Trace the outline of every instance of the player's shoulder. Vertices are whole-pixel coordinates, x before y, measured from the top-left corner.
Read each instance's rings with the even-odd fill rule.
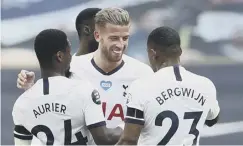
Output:
[[[129,56],[124,54],[123,56],[123,60],[124,60],[126,66],[132,71],[141,73],[145,75],[148,74],[152,74],[153,72],[152,68],[148,65],[140,61]]]
[[[151,83],[152,81],[150,80],[153,80],[154,74],[150,74],[152,75],[148,75],[141,78],[139,78],[135,80],[131,83],[130,88],[131,89],[140,93],[143,94],[148,93],[146,92],[150,89],[148,88],[151,88],[153,83]]]
[[[204,76],[191,72],[187,70],[188,74],[189,75],[187,75],[189,79],[190,77],[190,82],[196,82],[200,84],[200,86],[203,86],[206,90],[206,88],[211,90],[212,88],[213,90],[216,89],[215,85],[212,80]]]
[[[12,111],[13,113],[18,112],[22,112],[20,111],[24,112],[22,111],[28,106],[25,106],[29,104],[27,103],[29,98],[27,98],[33,94],[30,93],[30,89],[27,90],[18,97],[17,98],[15,102],[13,107],[13,111]]]
[[[204,76],[200,76],[202,81],[202,84],[206,86],[206,90],[207,89],[211,91],[214,90],[215,92],[216,88],[215,85],[212,80]]]
[[[71,67],[74,66],[82,66],[83,63],[84,65],[90,63],[90,62],[93,57],[93,53],[88,53],[88,54],[77,56],[75,54],[72,56]]]
[[[85,72],[89,70],[91,66],[91,61],[93,57],[93,53],[88,53],[90,54],[80,55],[82,56],[77,56],[73,55],[72,60],[70,64],[70,70],[72,73],[71,79],[72,78],[76,79],[80,79],[80,78],[84,73],[85,75]]]
[[[82,79],[78,80],[72,80],[72,81],[75,86],[74,85],[71,91],[73,91],[80,97],[85,98],[90,97],[93,91],[96,90],[96,89],[89,80],[85,79]]]
[[[70,84],[72,84],[72,89],[71,90],[79,91],[81,93],[85,93],[83,92],[93,88],[93,86],[90,82],[90,81],[84,78],[78,80],[70,79]]]
[[[137,69],[143,69],[152,71],[151,67],[144,63],[140,61],[129,56],[124,54],[123,57],[124,62],[128,65],[130,66],[134,66],[133,67],[135,66]]]
[[[86,104],[93,103],[97,104],[101,104],[100,94],[98,90],[88,81],[85,81],[83,80],[85,83],[77,85],[74,90],[76,91],[76,96],[77,94],[76,98],[78,98],[82,100],[84,105]]]
[[[82,79],[82,81],[66,78],[68,77],[60,76],[55,76],[57,77],[52,77],[48,78],[49,80],[49,84],[50,84],[54,87],[50,89],[55,89],[52,91],[56,91],[55,94],[64,94],[68,92],[72,92],[72,90],[76,88],[76,87],[81,85],[85,86],[85,85],[87,81],[85,80],[84,82]],[[35,88],[36,86],[36,90],[40,90],[40,88],[44,88],[42,86],[42,84],[39,80],[40,85],[36,84],[32,87]],[[53,93],[54,95],[54,92]]]
[[[74,59],[74,62],[76,60],[86,60],[84,61],[91,60],[93,58],[93,54],[95,53],[91,52],[93,53],[89,53],[84,55],[76,56],[75,53],[72,57],[72,59]],[[72,61],[73,61],[73,60],[72,60]]]
[[[18,105],[24,104],[25,106],[28,101],[29,103],[31,99],[32,100],[37,97],[43,96],[43,79],[41,78],[42,79],[38,79],[33,86],[21,94],[17,99],[15,103]],[[48,81],[50,85],[50,88],[55,88],[54,92],[60,94],[69,91],[72,86],[76,86],[76,81],[63,76],[53,76],[55,77],[50,77],[49,76]]]
[[[152,76],[151,75],[146,77],[140,78],[132,82],[129,87],[127,97],[127,103],[132,102],[130,101],[134,101],[136,104],[136,101],[139,101],[139,103],[144,104],[150,102],[151,98],[147,98],[151,96],[150,93],[151,89],[150,91],[151,86],[149,84],[150,80],[148,79]]]

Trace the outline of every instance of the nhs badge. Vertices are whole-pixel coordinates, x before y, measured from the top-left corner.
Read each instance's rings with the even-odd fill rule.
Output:
[[[108,90],[110,87],[111,89],[112,83],[111,81],[102,81],[101,80],[100,85],[104,90]]]

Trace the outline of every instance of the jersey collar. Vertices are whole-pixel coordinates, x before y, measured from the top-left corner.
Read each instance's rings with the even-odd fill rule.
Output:
[[[94,58],[92,58],[91,63],[97,71],[99,71],[101,74],[106,75],[111,75],[115,73],[119,70],[124,66],[125,62],[122,60],[121,64],[116,67],[116,68],[109,72],[106,72],[102,70],[102,69],[98,67],[94,60]]]

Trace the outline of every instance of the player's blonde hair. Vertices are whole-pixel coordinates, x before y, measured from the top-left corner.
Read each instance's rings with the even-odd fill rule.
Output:
[[[130,24],[130,20],[129,13],[125,10],[120,8],[116,8],[114,7],[112,8],[107,8],[103,9],[96,14],[95,18],[95,22],[96,26],[101,27],[103,27],[108,23],[112,24],[117,25],[125,26]]]

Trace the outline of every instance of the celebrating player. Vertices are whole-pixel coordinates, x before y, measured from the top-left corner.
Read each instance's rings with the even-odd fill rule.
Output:
[[[125,127],[124,132],[118,144],[125,145],[134,145],[138,143],[140,145],[189,145],[198,144],[199,137],[204,125],[213,126],[217,121],[220,109],[216,97],[216,90],[212,81],[207,78],[188,71],[180,65],[180,56],[182,52],[180,45],[180,37],[176,31],[167,27],[159,27],[152,31],[149,36],[147,43],[149,60],[153,69],[156,73],[152,75],[134,82],[130,87],[128,93],[128,105],[127,114],[125,120]]]
[[[90,53],[85,55],[77,56],[73,57],[71,64],[71,69],[70,69],[73,74],[72,79],[87,79],[97,88],[100,93],[101,97],[103,97],[102,101],[102,105],[103,111],[107,121],[107,126],[112,128],[123,123],[124,117],[124,113],[126,113],[126,94],[126,90],[132,81],[147,75],[153,73],[152,69],[147,65],[136,60],[123,54],[127,47],[130,33],[130,18],[128,12],[120,8],[107,8],[100,11],[96,14],[95,21],[95,30],[94,35],[96,40],[99,44],[98,49],[94,53]],[[30,83],[35,82],[32,75],[30,79],[26,74],[30,73],[23,71],[18,75],[18,79],[17,83],[19,88],[29,88]]]
[[[47,29],[38,34],[35,40],[34,47],[41,69],[41,78],[28,90],[19,97],[14,105],[13,111],[12,113],[15,126],[14,130],[15,144],[18,145],[30,145],[33,136],[37,137],[43,145],[78,145],[95,144],[102,145],[115,144],[118,140],[121,134],[122,130],[121,128],[110,129],[106,128],[106,124],[102,109],[99,92],[92,87],[87,81],[79,81],[71,80],[65,77],[65,72],[69,67],[71,60],[71,50],[69,42],[65,33],[56,29]]]
[[[93,33],[95,28],[94,19],[95,16],[97,12],[98,12],[102,9],[98,8],[87,8],[80,12],[76,18],[75,26],[76,26],[77,33],[79,37],[79,40],[80,46],[78,50],[73,57],[82,55],[90,53],[95,51],[98,47],[98,43],[95,39]],[[20,88],[25,89],[25,90],[29,88],[34,84],[35,74],[34,72],[30,72],[25,70],[23,70],[18,74],[17,87]],[[71,75],[71,73],[68,69],[65,74],[66,77],[70,77]]]
[[[96,51],[98,48],[98,43],[95,39],[94,37],[95,23],[94,21],[95,15],[102,9],[98,8],[89,8],[85,9],[79,13],[76,19],[76,23],[75,24],[77,32],[78,33],[80,46],[78,50],[75,54],[75,56],[85,55],[86,54]]]
[[[71,70],[74,74],[73,77],[82,79],[84,76],[97,88],[104,99],[102,104],[104,113],[109,127],[114,127],[121,123],[124,119],[124,114],[126,109],[125,104],[126,103],[125,92],[131,82],[141,77],[152,73],[152,69],[148,66],[124,54],[125,49],[126,50],[130,33],[130,20],[128,12],[122,9],[118,8],[107,8],[100,11],[96,14],[95,21],[95,30],[94,34],[95,38],[100,44],[96,52],[85,55],[75,57],[71,63]]]

